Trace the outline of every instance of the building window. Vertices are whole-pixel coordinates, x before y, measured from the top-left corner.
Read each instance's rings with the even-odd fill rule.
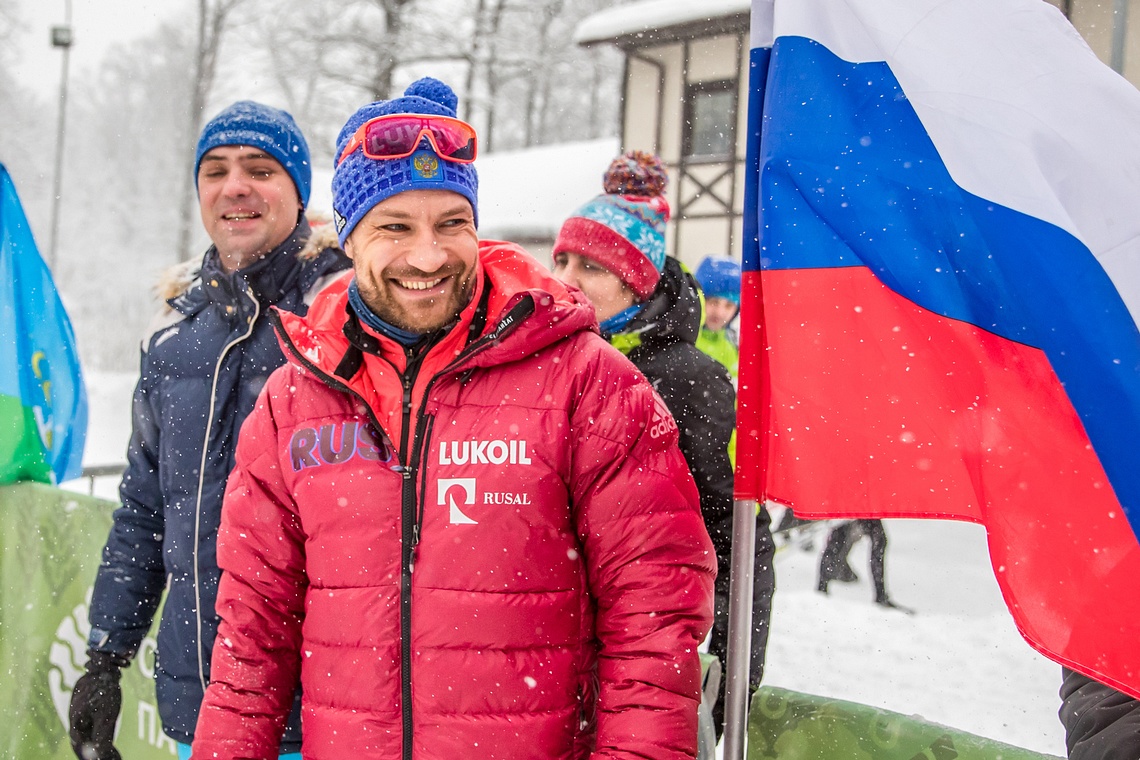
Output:
[[[687,158],[730,160],[735,154],[735,136],[737,88],[732,80],[694,83],[687,86],[685,107],[684,154]]]

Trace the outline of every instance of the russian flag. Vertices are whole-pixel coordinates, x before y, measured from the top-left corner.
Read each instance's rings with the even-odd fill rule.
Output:
[[[974,521],[986,526],[995,574],[1021,633],[1043,655],[1140,698],[1140,330],[1140,92],[1101,63],[1056,8],[1037,0],[753,0],[752,82],[746,191],[743,324],[760,326],[742,334],[736,498],[775,501],[806,517],[933,517]]]
[[[5,167],[0,163],[0,485],[22,480],[56,483],[80,477],[87,422],[87,401],[74,334],[48,268],[39,254],[14,185]]]

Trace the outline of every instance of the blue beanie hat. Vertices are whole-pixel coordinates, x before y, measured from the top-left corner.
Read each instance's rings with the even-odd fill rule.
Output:
[[[358,223],[373,207],[390,197],[405,191],[423,189],[443,189],[460,194],[470,202],[477,223],[478,219],[477,202],[478,177],[473,164],[462,164],[440,159],[425,138],[416,152],[406,158],[377,160],[366,157],[361,149],[356,149],[335,167],[332,183],[334,220],[341,246]],[[405,113],[457,117],[457,97],[450,87],[437,79],[424,77],[411,84],[405,91],[404,96],[387,101],[378,101],[365,106],[352,115],[341,130],[337,140],[335,156],[339,158],[351,138],[362,124],[377,116]]]
[[[198,141],[195,162],[195,183],[197,187],[197,171],[204,154],[215,147],[226,145],[245,145],[258,148],[278,161],[291,177],[296,187],[302,206],[307,206],[310,197],[311,177],[310,153],[306,140],[291,115],[285,111],[250,101],[238,101],[219,113],[205,125]]]
[[[705,296],[722,298],[731,301],[739,307],[740,303],[741,277],[741,267],[735,260],[724,256],[708,256],[700,263],[696,271],[695,276]]]

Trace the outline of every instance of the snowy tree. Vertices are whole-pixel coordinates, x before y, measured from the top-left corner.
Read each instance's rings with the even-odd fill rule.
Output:
[[[404,85],[419,76],[432,75],[448,81],[460,96],[460,116],[477,126],[484,152],[548,143],[556,139],[586,139],[616,132],[621,56],[611,49],[582,49],[573,42],[573,30],[586,15],[615,3],[602,0],[339,0],[282,0],[272,14],[265,12],[264,0],[252,0],[244,11],[258,17],[259,35],[248,40],[257,46],[288,106],[309,135],[315,155],[330,154],[339,124],[362,103],[397,96]]]
[[[307,137],[315,165],[331,161],[332,148],[340,124],[355,107],[360,96],[354,87],[349,93],[343,87],[329,86],[338,53],[335,43],[337,20],[342,11],[340,3],[322,0],[293,3],[286,13],[276,14],[251,27],[252,34],[246,41],[256,50],[262,64],[270,73],[272,81],[282,94],[284,108],[292,114]]]
[[[223,39],[234,11],[247,0],[197,0],[197,44],[192,65],[193,76],[190,82],[188,120],[181,131],[183,144],[192,156],[203,119],[203,113],[215,80]],[[186,181],[182,182],[182,193],[179,204],[178,242],[176,249],[182,259],[192,256],[191,245],[192,226],[196,212],[191,191],[193,166],[184,169]]]
[[[36,93],[14,80],[10,72],[16,57],[14,38],[25,26],[16,0],[0,0],[0,113],[4,114],[3,127],[0,131],[0,161],[6,166],[13,178],[32,228],[41,247],[46,244],[49,225],[51,182],[51,161],[43,159],[54,155],[54,130],[44,126],[53,123],[54,107]]]
[[[477,0],[475,32],[472,38],[468,82],[472,112],[470,117],[480,131],[482,143],[488,151],[535,146],[563,140],[580,140],[616,133],[620,86],[621,56],[609,49],[582,49],[573,42],[574,28],[589,14],[615,3],[596,0],[531,0]]]
[[[98,368],[129,369],[137,366],[139,341],[156,307],[154,287],[160,273],[177,260],[180,200],[193,152],[186,154],[185,129],[190,117],[187,85],[195,54],[192,26],[174,22],[133,43],[113,49],[96,72],[78,80],[73,88],[64,174],[67,178],[56,279],[65,295],[85,364]]]

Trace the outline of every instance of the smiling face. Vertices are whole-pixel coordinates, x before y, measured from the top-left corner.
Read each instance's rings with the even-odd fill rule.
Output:
[[[239,270],[255,262],[285,241],[296,227],[302,207],[296,187],[287,171],[273,158],[259,149],[248,146],[218,146],[204,154],[198,168],[198,189],[201,217],[206,230],[218,251],[221,265],[228,272]]]
[[[395,327],[421,334],[443,327],[455,319],[470,300],[475,280],[478,241],[472,208],[467,199],[457,193],[444,190],[412,190],[396,194],[376,205],[359,222],[345,241],[345,251],[353,261],[358,290],[363,299],[376,316]]]
[[[602,322],[637,303],[636,295],[618,276],[595,261],[576,253],[562,251],[554,254],[552,273],[560,280],[581,290],[589,299],[595,309],[596,318]]]

